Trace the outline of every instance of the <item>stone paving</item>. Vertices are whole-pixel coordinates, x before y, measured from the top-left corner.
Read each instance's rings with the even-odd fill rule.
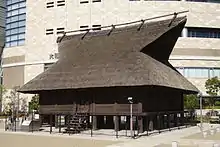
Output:
[[[178,142],[179,146],[177,147],[213,147],[213,143],[220,143],[220,133],[216,133],[213,135],[208,134],[206,138],[202,137],[200,128],[198,126],[186,128],[184,128],[177,130],[167,131],[160,134],[156,133],[149,136],[143,136],[137,139],[132,139],[123,135],[126,133],[124,130],[119,132],[119,134],[124,136],[119,136],[119,138],[116,138],[115,131],[111,130],[101,130],[93,131],[93,137],[91,137],[90,131],[84,132],[83,134],[67,135],[69,134],[56,133],[59,131],[53,128],[53,133],[50,135],[48,130],[41,132],[36,132],[32,133],[28,132],[5,132],[3,127],[2,129],[2,124],[0,124],[0,139],[1,145],[6,146],[14,147],[15,144],[9,144],[14,141],[22,144],[16,144],[16,147],[30,147],[24,145],[29,145],[35,147],[35,145],[31,145],[31,143],[37,143],[36,147],[45,146],[44,144],[46,141],[47,146],[60,147],[88,147],[92,146],[103,147],[172,147],[171,143],[174,141]],[[220,125],[213,125],[213,127],[209,124],[204,124],[204,130],[208,132],[211,129],[215,128],[220,127]],[[26,139],[22,141],[22,138],[26,138]],[[26,140],[30,143],[26,143],[25,141]],[[129,136],[129,130],[128,133]]]

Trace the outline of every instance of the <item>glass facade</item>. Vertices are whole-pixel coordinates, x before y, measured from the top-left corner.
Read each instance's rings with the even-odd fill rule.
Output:
[[[176,67],[176,68],[181,74],[187,78],[208,78],[206,79],[210,78],[215,77],[215,76],[220,77],[220,68],[213,68],[197,67]]]
[[[26,0],[7,0],[7,8],[6,25],[6,42],[5,47],[10,47],[24,45],[25,41],[25,32],[26,14]]]
[[[189,27],[187,28],[188,32],[188,37],[192,37],[203,38],[220,38],[220,29],[212,28],[201,28]]]
[[[218,0],[186,0],[186,1],[199,2],[205,2],[216,3],[220,3],[220,1]]]
[[[3,79],[2,75],[3,77],[2,62],[2,56],[3,50],[5,43],[5,26],[6,10],[6,5],[5,0],[0,0],[0,85],[4,84],[3,83]],[[0,89],[0,112],[2,112],[2,92]]]

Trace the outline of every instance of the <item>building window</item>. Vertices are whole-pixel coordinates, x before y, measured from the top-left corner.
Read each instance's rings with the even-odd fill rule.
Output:
[[[46,29],[46,35],[50,35],[53,34],[53,29]]]
[[[80,31],[85,31],[89,29],[89,26],[87,25],[83,26],[80,26]]]
[[[216,3],[220,3],[220,1],[218,0],[187,0],[185,1],[198,2],[203,2]]]
[[[24,45],[25,41],[25,34],[26,16],[26,0],[7,0],[7,8],[6,25],[6,41],[5,45],[6,47],[10,47]]]
[[[93,31],[100,30],[101,30],[101,25],[92,25],[92,29]]]
[[[81,4],[89,3],[89,1],[87,0],[81,0],[80,3]]]
[[[57,28],[57,34],[63,34],[64,32],[64,28]]]
[[[54,63],[45,63],[44,66],[44,71],[51,67]]]
[[[46,8],[50,8],[54,7],[54,2],[47,2],[46,4]]]
[[[97,2],[101,2],[101,0],[92,0],[93,3]]]
[[[188,27],[188,37],[192,37],[205,38],[220,38],[220,29],[212,28],[202,28]]]
[[[207,78],[205,79],[211,78],[217,76],[219,77],[220,75],[220,68],[210,68],[206,67],[208,68],[204,67],[176,67],[177,70],[184,76],[188,78]]]
[[[61,1],[57,1],[57,6],[65,6],[65,0],[59,0]]]

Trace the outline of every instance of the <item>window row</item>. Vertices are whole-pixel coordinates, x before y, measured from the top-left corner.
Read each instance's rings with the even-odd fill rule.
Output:
[[[184,76],[188,78],[209,78],[217,76],[220,77],[220,68],[201,68],[197,67],[199,68],[186,67],[182,68],[178,67],[176,69]]]
[[[220,29],[210,28],[188,28],[188,37],[192,37],[205,38],[220,38]]]
[[[10,11],[7,11],[7,17],[9,17],[17,15],[26,13],[26,8],[21,8],[19,9],[14,10]]]
[[[56,3],[58,8],[60,6],[65,6],[65,0],[58,0]],[[55,7],[55,2],[47,2],[46,4],[46,8],[50,8]]]
[[[54,34],[55,30],[55,29],[46,29],[46,35],[50,35]],[[56,35],[57,34],[63,34],[65,29],[63,28],[56,28]]]
[[[18,40],[25,39],[25,33],[21,33],[19,34],[8,36],[6,38],[6,42],[14,41]]]
[[[26,7],[26,3],[24,2],[20,2],[22,3],[17,3],[10,5],[7,6],[7,11],[10,11],[21,8]]]
[[[44,66],[44,71],[51,67],[54,63],[45,63]]]
[[[93,31],[97,30],[101,30],[101,25],[92,25],[92,29]],[[84,26],[80,26],[80,30],[83,31],[88,30],[89,29],[89,25],[82,25]]]
[[[186,1],[199,2],[205,2],[216,3],[220,3],[220,1],[218,0],[186,0]]]
[[[26,26],[25,25],[25,21],[17,21],[19,22],[10,23],[6,25],[6,31],[10,29],[22,27]]]
[[[6,22],[6,24],[12,23],[18,21],[24,21],[25,23],[26,15],[27,14],[21,14],[23,15],[19,15],[11,17],[7,17]]]
[[[23,38],[22,40],[18,40],[7,42],[6,41],[5,47],[11,47],[23,45],[25,44],[25,40]]]
[[[216,3],[220,3],[220,1],[218,0],[186,0],[184,1],[198,2],[205,2]],[[145,1],[182,1],[180,0],[142,0]],[[128,0],[131,1],[142,1],[140,0]]]
[[[7,9],[6,26],[6,39],[5,37],[6,43],[5,47],[10,47],[14,46],[23,45],[25,41],[25,36],[26,10],[26,0],[7,0]]]
[[[89,2],[89,0],[80,0],[80,4],[90,3]],[[101,2],[101,0],[91,0],[92,3]]]
[[[6,30],[6,36],[8,36],[16,34],[24,33],[25,31],[25,27],[21,27],[19,28],[18,28]],[[6,40],[7,40],[7,39],[6,38]]]
[[[10,5],[16,3],[25,2],[27,0],[7,0],[7,5]]]

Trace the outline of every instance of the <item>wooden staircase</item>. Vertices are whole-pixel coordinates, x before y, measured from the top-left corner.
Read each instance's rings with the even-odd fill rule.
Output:
[[[66,131],[67,133],[71,134],[75,134],[80,133],[80,132],[88,129],[89,121],[89,114],[88,116],[89,112],[89,106],[84,105],[83,107],[83,105],[79,105],[79,108],[77,105],[76,110],[73,115],[70,116],[68,124]]]

